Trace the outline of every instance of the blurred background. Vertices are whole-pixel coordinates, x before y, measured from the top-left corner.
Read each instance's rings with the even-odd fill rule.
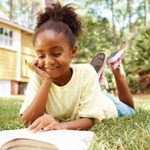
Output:
[[[77,12],[81,17],[83,25],[83,35],[77,40],[78,52],[76,59],[72,63],[89,63],[94,55],[99,51],[104,52],[108,55],[113,51],[118,49],[125,48],[126,52],[122,63],[126,73],[126,79],[133,94],[146,93],[150,93],[150,10],[150,0],[86,0],[58,0],[63,5],[73,3]],[[36,13],[45,7],[50,5],[56,0],[0,0],[0,96],[19,95],[23,95],[27,86],[31,72],[30,67],[30,63],[35,57],[34,48],[32,44],[32,36],[35,24],[36,24]],[[109,70],[105,66],[105,75],[108,81],[108,90],[112,92],[116,92],[116,86]]]

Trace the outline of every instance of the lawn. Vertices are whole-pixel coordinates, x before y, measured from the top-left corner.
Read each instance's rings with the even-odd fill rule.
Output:
[[[136,108],[136,112],[134,115],[130,116],[124,116],[119,118],[106,120],[102,121],[100,124],[96,124],[95,126],[90,129],[91,130],[95,133],[96,137],[96,138],[93,142],[90,148],[92,150],[149,150],[150,148],[150,95],[135,95],[134,98]],[[0,130],[16,129],[25,127],[20,123],[19,119],[19,115],[18,113],[24,98],[23,96],[14,96],[12,97],[8,97],[6,98],[0,97]]]

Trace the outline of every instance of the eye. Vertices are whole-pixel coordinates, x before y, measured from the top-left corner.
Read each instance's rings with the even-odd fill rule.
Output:
[[[39,54],[38,59],[44,59],[46,57],[44,55],[40,55]]]
[[[61,56],[61,53],[53,53],[52,55],[55,57],[57,57]]]

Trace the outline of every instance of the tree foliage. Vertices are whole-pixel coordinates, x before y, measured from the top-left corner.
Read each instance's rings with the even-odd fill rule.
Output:
[[[87,15],[83,17],[83,23],[84,27],[83,34],[78,41],[77,46],[78,44],[78,52],[76,61],[79,62],[89,62],[92,57],[99,51],[108,53],[109,51],[112,46],[112,40],[110,35],[111,29],[109,21],[105,18],[103,18],[100,20],[96,20],[90,16],[88,15]]]
[[[149,87],[149,79],[147,76],[145,80],[141,80],[141,72],[147,72],[148,76],[150,75],[149,71],[150,67],[150,21],[148,17],[148,11],[150,7],[150,0],[126,0],[128,1],[120,0],[87,0],[83,1],[79,0],[64,0],[64,4],[69,3],[75,3],[79,6],[80,10],[76,12],[80,14],[83,21],[83,34],[77,42],[78,48],[78,53],[76,58],[74,61],[80,63],[87,62],[89,63],[92,57],[99,51],[104,52],[108,55],[113,51],[125,47],[129,47],[126,51],[126,57],[122,60],[125,67],[125,71],[127,72],[127,78],[130,86],[133,92],[138,92],[140,91],[145,92]],[[35,0],[0,0],[0,9],[14,22],[28,28],[33,29],[35,25],[35,15],[42,7],[41,1]],[[107,76],[110,77],[110,73],[106,73]],[[145,88],[142,87],[144,83]]]
[[[128,57],[125,58],[127,64],[126,67],[127,73],[129,76],[128,81],[129,79],[130,86],[132,87],[132,91],[133,93],[144,92],[150,92],[150,26],[149,28],[145,28],[143,29],[138,33],[131,38],[131,45],[128,53]]]
[[[30,1],[30,0],[0,0],[0,7],[3,12],[9,17],[11,21],[15,23],[28,28],[33,29],[35,24],[36,16],[35,16],[38,10],[42,10],[40,9],[42,8],[41,1],[35,0]],[[4,6],[6,7],[3,7]]]

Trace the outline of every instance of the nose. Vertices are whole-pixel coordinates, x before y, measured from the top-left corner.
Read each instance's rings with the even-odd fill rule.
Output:
[[[55,62],[54,58],[50,56],[47,56],[45,59],[45,67],[47,67],[52,66]]]

